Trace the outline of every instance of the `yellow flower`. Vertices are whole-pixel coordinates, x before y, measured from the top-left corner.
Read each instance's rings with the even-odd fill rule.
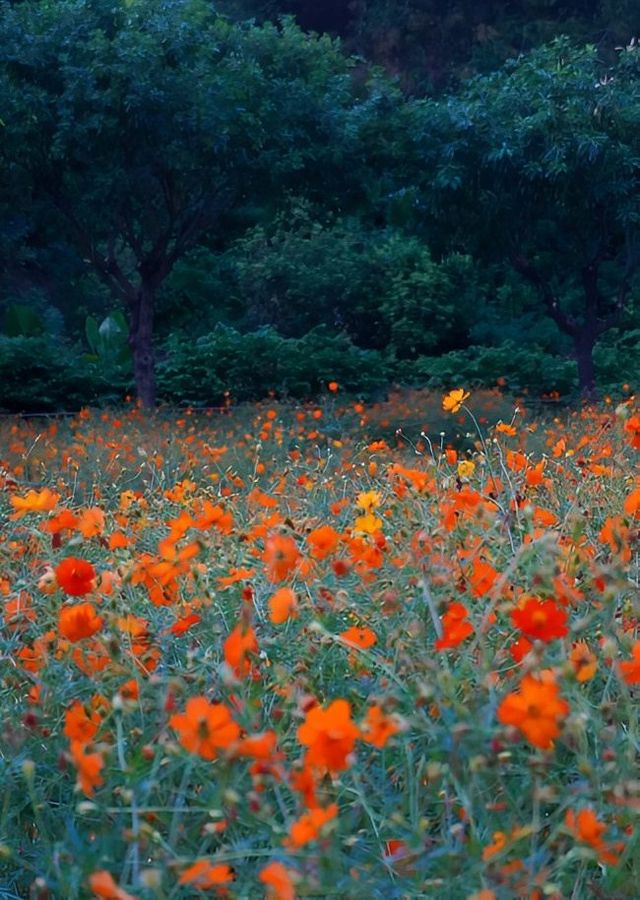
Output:
[[[464,460],[459,463],[457,467],[457,471],[459,478],[470,478],[473,474],[475,470],[475,463],[469,460]]]
[[[458,412],[461,406],[470,395],[470,392],[465,392],[463,388],[459,388],[450,391],[443,399],[442,406],[445,411],[454,413]]]
[[[362,533],[373,534],[380,530],[383,524],[381,519],[369,512],[368,511],[365,515],[357,517],[355,521],[355,530]]]
[[[367,513],[379,506],[381,502],[380,494],[376,491],[367,491],[359,494],[356,505]]]

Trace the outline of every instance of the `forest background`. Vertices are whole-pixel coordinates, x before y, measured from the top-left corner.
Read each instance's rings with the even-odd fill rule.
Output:
[[[8,412],[76,409],[85,404],[116,403],[135,392],[144,405],[166,402],[209,406],[267,395],[312,397],[334,380],[349,392],[372,393],[392,384],[504,383],[513,390],[570,397],[638,381],[640,224],[640,9],[634,0],[352,0],[219,0],[2,0],[0,15],[0,408]]]

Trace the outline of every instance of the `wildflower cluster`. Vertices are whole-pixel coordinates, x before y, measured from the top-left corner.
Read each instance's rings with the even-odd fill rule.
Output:
[[[637,687],[640,682],[637,547],[640,521],[639,428],[631,405],[587,409],[547,422],[507,414],[508,402],[495,393],[478,397],[456,388],[442,399],[415,394],[403,399],[405,413],[431,409],[416,436],[395,428],[400,403],[367,407],[332,398],[327,408],[277,405],[145,420],[133,409],[116,414],[84,412],[69,423],[5,423],[0,475],[2,644],[0,772],[7,795],[0,813],[0,887],[61,897],[258,896],[291,900],[297,896],[432,896],[497,898],[633,894],[638,877]]]

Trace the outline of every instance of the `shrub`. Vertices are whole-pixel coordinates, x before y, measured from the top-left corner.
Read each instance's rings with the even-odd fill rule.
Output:
[[[576,363],[572,360],[553,355],[535,346],[520,347],[511,341],[507,341],[496,347],[471,346],[467,349],[450,352],[438,357],[422,356],[412,363],[397,363],[397,377],[406,383],[427,383],[432,386],[448,386],[459,383],[492,385],[502,378],[506,379],[508,388],[516,391],[526,389],[541,393],[556,391],[562,394],[569,394],[575,391],[577,386]]]
[[[367,393],[383,386],[389,377],[386,365],[378,352],[356,348],[345,335],[333,335],[323,328],[316,329],[299,339],[282,337],[272,327],[246,334],[225,326],[218,326],[215,330],[194,342],[183,336],[173,336],[166,344],[164,357],[159,364],[159,395],[167,401],[191,403],[197,405],[215,405],[221,401],[225,390],[230,390],[234,400],[258,399],[272,392],[299,398],[314,396],[331,380],[337,380],[345,390]]]
[[[105,377],[96,365],[91,364],[83,357],[82,352],[59,339],[43,336],[22,336],[10,337],[0,334],[0,409],[6,412],[51,412],[66,409],[75,410],[84,405],[111,403],[121,400],[129,387],[128,380],[124,378],[120,382],[116,379]]]

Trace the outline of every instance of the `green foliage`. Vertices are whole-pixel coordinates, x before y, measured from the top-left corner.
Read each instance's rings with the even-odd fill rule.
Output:
[[[40,335],[45,331],[45,326],[41,318],[33,308],[24,304],[13,304],[6,308],[4,319],[4,333],[10,337],[16,337],[20,336],[33,337]]]
[[[619,390],[622,384],[628,383],[634,386],[640,384],[640,356],[637,351],[640,344],[640,329],[636,327],[628,330],[614,329],[607,335],[595,350],[594,359],[599,384],[604,388],[615,390]]]
[[[85,334],[92,353],[84,355],[87,361],[99,367],[105,375],[116,374],[120,372],[129,372],[131,368],[131,353],[128,341],[128,329],[125,317],[121,311],[116,311],[103,319],[99,324],[93,316],[87,317],[85,324]]]
[[[478,268],[469,256],[452,254],[439,263],[435,262],[426,246],[417,241],[407,241],[396,235],[384,249],[403,263],[392,268],[382,299],[381,311],[389,336],[389,348],[401,359],[440,352],[465,344],[468,330],[482,305],[483,300]]]
[[[454,384],[494,386],[499,379],[505,378],[508,390],[519,391],[524,389],[547,393],[556,391],[564,395],[574,393],[577,387],[577,374],[575,362],[551,354],[536,346],[522,347],[510,341],[506,341],[498,346],[493,347],[471,346],[464,350],[453,351],[438,357],[423,356],[410,363],[398,366],[397,379],[404,382],[427,383],[432,386],[448,387]]]
[[[22,336],[12,337],[0,335],[0,410],[8,412],[51,412],[63,410],[78,410],[82,405],[120,402],[131,386],[129,379],[116,372],[103,373],[94,365],[88,363],[78,349],[60,340],[45,336]]]
[[[227,389],[235,401],[264,397],[273,392],[280,396],[288,395],[297,398],[312,397],[326,389],[326,383],[335,379],[346,391],[370,392],[384,386],[389,374],[380,353],[356,348],[345,335],[333,335],[324,329],[316,329],[299,339],[282,337],[270,327],[244,335],[230,327],[218,326],[213,332],[194,341],[188,338],[175,335],[170,338],[159,366],[159,393],[162,398],[171,402],[184,402],[196,405],[216,405],[222,401]]]

